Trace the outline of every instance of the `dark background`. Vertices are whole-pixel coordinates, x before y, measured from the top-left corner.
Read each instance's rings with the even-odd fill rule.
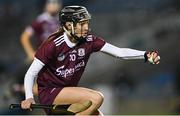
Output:
[[[83,0],[62,0],[63,6],[70,5],[81,5],[86,6],[89,11],[92,15],[92,19],[90,23],[92,32],[104,38],[106,41],[119,47],[124,47],[142,50],[158,50],[161,57],[161,63],[156,66],[145,64],[143,60],[125,60],[119,59],[100,53],[96,53],[92,55],[79,85],[82,86],[87,87],[101,91],[104,95],[105,101],[101,109],[106,114],[180,114],[180,54],[180,1],[178,0],[91,0],[87,1]],[[19,99],[19,94],[12,92],[12,89],[17,81],[23,81],[23,79],[18,77],[18,73],[23,65],[25,64],[26,55],[20,43],[20,36],[25,27],[31,23],[37,15],[43,11],[44,0],[32,0],[28,1],[24,0],[0,0],[0,89],[0,114],[14,114],[23,112],[21,111],[9,111],[8,108],[9,104],[14,103],[21,103],[19,102],[25,98],[21,97]],[[42,111],[33,111],[32,114],[41,114]]]

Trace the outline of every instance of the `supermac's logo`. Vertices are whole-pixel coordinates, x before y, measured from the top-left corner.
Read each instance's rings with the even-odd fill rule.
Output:
[[[58,55],[57,60],[59,61],[63,61],[65,59],[65,55],[61,53],[61,54]]]
[[[75,70],[74,68],[64,69],[65,66],[64,65],[56,69],[56,74],[57,76],[61,76],[65,78],[68,76],[72,76],[74,74]]]
[[[85,56],[85,49],[83,48],[79,48],[78,51],[78,56]]]
[[[58,76],[64,77],[65,78],[69,76],[72,76],[75,72],[80,70],[82,66],[83,68],[85,65],[85,63],[83,59],[82,61],[77,64],[72,68],[65,68],[65,65],[62,66],[56,69],[56,73],[54,73]]]

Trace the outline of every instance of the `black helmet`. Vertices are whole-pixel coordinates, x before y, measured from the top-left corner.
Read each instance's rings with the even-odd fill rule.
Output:
[[[59,15],[59,19],[60,23],[62,26],[67,22],[73,22],[75,24],[78,22],[85,20],[87,20],[91,19],[91,16],[85,7],[81,6],[68,6],[64,7],[60,12]]]

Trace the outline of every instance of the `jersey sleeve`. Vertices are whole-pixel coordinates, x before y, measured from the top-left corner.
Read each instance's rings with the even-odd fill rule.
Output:
[[[55,54],[55,44],[54,46],[53,42],[45,41],[47,42],[45,42],[40,46],[36,52],[35,57],[45,64],[48,64],[53,58]]]
[[[99,37],[96,37],[93,41],[93,52],[97,52],[101,50],[101,49],[105,44],[106,43],[103,38]]]
[[[143,51],[127,48],[120,48],[115,46],[108,43],[106,43],[101,50],[103,52],[111,55],[117,57],[125,59],[144,59],[144,57],[145,51]]]

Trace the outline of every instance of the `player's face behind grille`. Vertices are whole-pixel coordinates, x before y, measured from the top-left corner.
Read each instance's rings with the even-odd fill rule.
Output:
[[[66,28],[68,28],[68,30],[71,34],[72,32],[71,33],[72,29],[73,28],[74,28],[74,34],[79,38],[83,37],[84,39],[86,37],[89,31],[89,20],[85,20],[81,21],[77,23],[76,22],[76,26],[75,24],[74,27],[71,26],[71,22],[66,22]]]
[[[83,20],[79,22],[78,22],[75,27],[75,35],[80,38],[81,37],[85,38],[87,35],[89,31],[89,20]]]

